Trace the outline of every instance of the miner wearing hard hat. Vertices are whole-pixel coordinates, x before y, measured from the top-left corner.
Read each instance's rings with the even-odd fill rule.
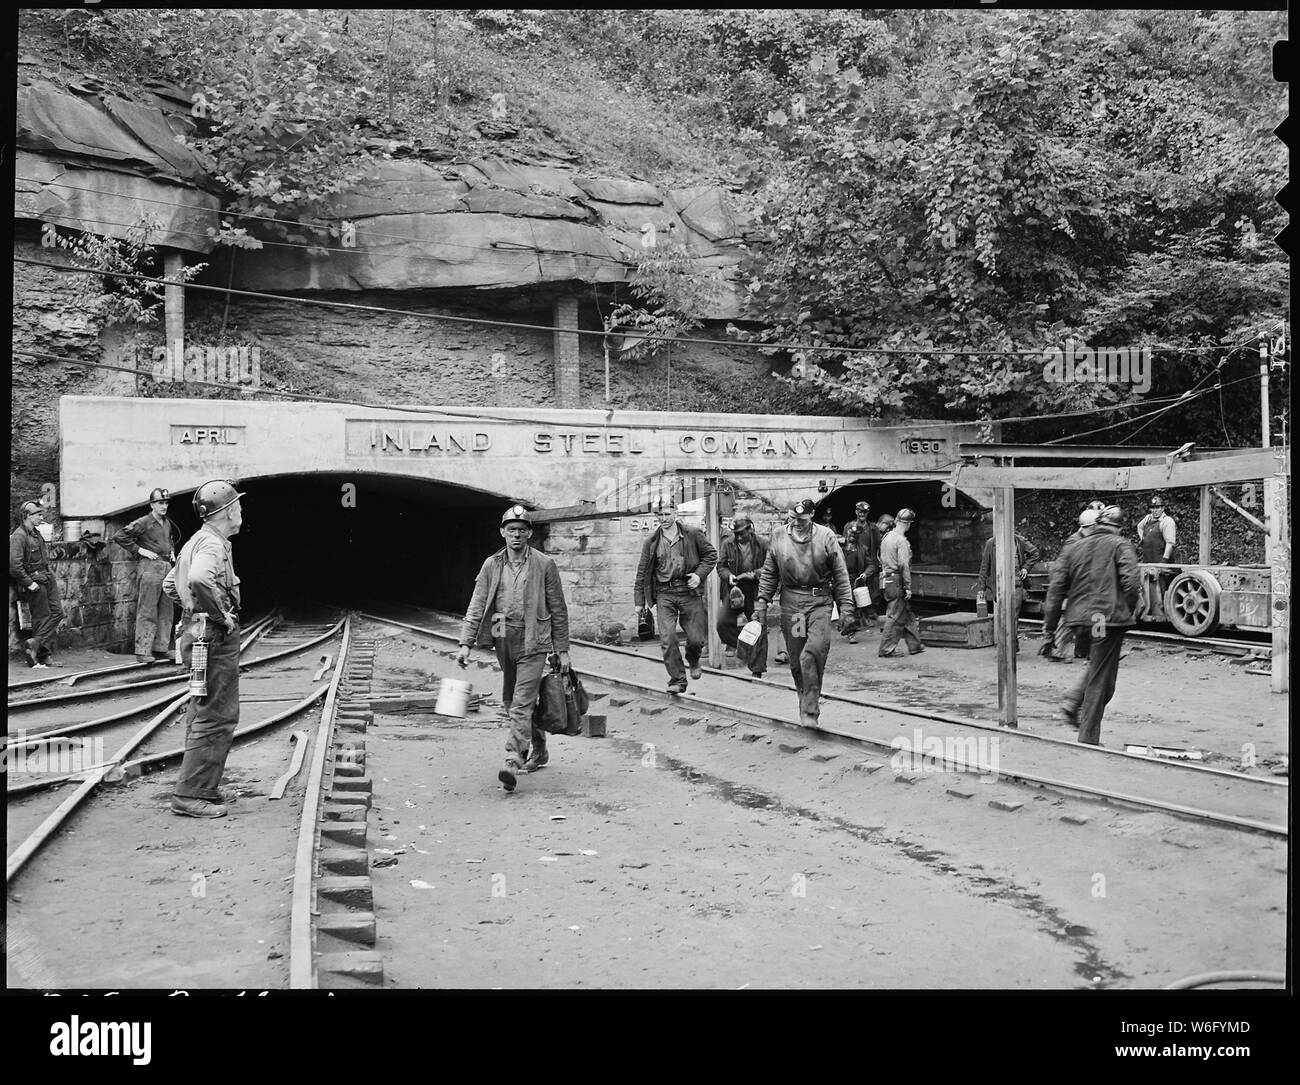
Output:
[[[483,561],[462,626],[456,663],[465,668],[472,646],[493,647],[502,672],[502,700],[509,717],[505,762],[497,776],[506,791],[514,791],[519,773],[538,771],[549,762],[545,732],[534,724],[534,713],[549,653],[556,652],[562,673],[570,669],[568,611],[555,560],[528,545],[533,531],[532,517],[522,505],[513,505],[502,514],[500,530],[506,546]]]
[[[1060,707],[1066,724],[1078,728],[1078,742],[1099,745],[1103,713],[1114,693],[1123,637],[1126,630],[1136,624],[1135,611],[1143,582],[1134,546],[1120,534],[1124,516],[1118,506],[1107,506],[1093,525],[1082,527],[1080,539],[1069,541],[1054,563],[1044,611],[1043,639],[1050,644],[1061,621],[1074,627],[1079,642],[1089,644],[1088,669],[1077,686],[1067,694]]]
[[[162,590],[162,584],[174,560],[175,544],[179,539],[179,531],[168,517],[170,494],[165,488],[155,488],[149,495],[150,512],[126,525],[113,536],[113,541],[137,559],[137,605],[135,621],[135,659],[145,664],[156,658],[167,659],[173,620],[173,603]]]
[[[708,637],[707,607],[703,595],[705,582],[716,566],[718,553],[702,531],[682,523],[678,518],[677,502],[670,494],[656,501],[654,509],[660,524],[642,544],[633,590],[634,604],[639,611],[647,605],[654,606],[662,656],[669,679],[668,692],[683,693],[687,690],[687,667],[693,680],[702,677],[700,659]],[[679,620],[686,638],[684,666],[677,635]]]
[[[874,597],[878,593],[879,553],[882,535],[877,525],[869,519],[870,505],[866,500],[855,503],[855,519],[845,524],[842,533],[846,563],[850,577],[856,587],[860,584],[868,587]],[[872,604],[865,608],[859,608],[857,616],[860,623],[874,625],[875,617],[872,609],[875,605],[874,598]]]
[[[902,508],[896,513],[895,524],[881,542],[882,592],[887,604],[886,619],[878,656],[887,658],[892,656],[901,636],[906,642],[912,655],[925,651],[919,637],[919,622],[910,608],[912,551],[906,535],[916,519],[916,513],[909,508]]]
[[[235,574],[230,539],[242,528],[242,495],[231,480],[213,480],[199,486],[191,502],[202,527],[184,544],[173,567],[163,579],[162,591],[183,609],[178,647],[186,667],[191,665],[193,648],[202,623],[207,645],[206,697],[190,699],[187,717],[185,751],[171,799],[171,812],[184,816],[212,818],[226,816],[227,807],[219,786],[239,718],[239,579]]]
[[[842,549],[833,529],[813,523],[815,504],[810,500],[801,500],[794,506],[791,526],[774,531],[761,573],[754,617],[765,626],[767,608],[779,590],[781,598],[781,626],[792,674],[799,697],[800,721],[806,726],[817,726],[822,682],[830,644],[832,603],[839,602],[841,633],[853,629],[856,619],[849,577]]]
[[[32,630],[29,642],[22,648],[29,667],[43,669],[47,666],[59,666],[51,657],[50,644],[64,615],[57,584],[49,558],[46,541],[37,528],[44,516],[41,506],[32,500],[22,503],[19,512],[19,524],[10,537],[10,581],[17,600],[26,603],[30,609]],[[21,623],[16,621],[15,626],[21,636]]]

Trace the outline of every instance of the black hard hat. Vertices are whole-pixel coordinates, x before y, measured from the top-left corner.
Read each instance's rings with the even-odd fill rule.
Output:
[[[902,508],[896,513],[896,521],[906,521],[911,522],[917,519],[916,513],[911,508]]]
[[[32,514],[42,512],[40,507],[35,501],[28,501],[23,503],[20,509],[20,517],[23,519]]]
[[[803,499],[795,503],[791,511],[794,516],[807,515],[813,515],[816,507],[815,502],[809,499]]]
[[[149,499],[150,503],[157,501],[170,501],[169,491],[164,488],[155,488],[150,492]]]
[[[507,509],[503,514],[501,520],[501,526],[514,522],[521,522],[532,528],[533,522],[529,513],[522,505],[516,504]]]
[[[192,501],[194,509],[200,520],[204,521],[227,508],[246,494],[237,491],[233,480],[212,480],[203,484],[195,490]]]

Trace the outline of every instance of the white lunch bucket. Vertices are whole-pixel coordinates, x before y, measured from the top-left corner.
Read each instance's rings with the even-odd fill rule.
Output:
[[[80,540],[82,533],[82,522],[78,520],[67,520],[63,522],[65,542],[75,542]]]
[[[472,687],[470,683],[456,679],[443,678],[440,682],[435,708],[437,714],[460,718],[465,718]]]
[[[763,624],[756,620],[753,620],[746,624],[738,636],[739,642],[749,646],[755,645],[759,640],[763,631]]]
[[[853,598],[855,607],[864,608],[871,605],[871,595],[869,589],[866,585],[861,585],[853,589]]]

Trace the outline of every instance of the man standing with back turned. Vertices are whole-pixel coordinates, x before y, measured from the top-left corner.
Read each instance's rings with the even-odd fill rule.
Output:
[[[497,776],[507,793],[515,790],[519,773],[539,770],[549,762],[545,732],[534,725],[533,716],[549,653],[557,652],[561,673],[570,670],[568,612],[555,560],[528,545],[532,534],[532,518],[522,505],[514,505],[503,513],[500,532],[507,545],[486,559],[479,572],[462,628],[456,662],[461,668],[467,666],[471,646],[494,647],[503,676],[502,701],[508,712],[510,728],[506,743],[506,759]]]
[[[676,500],[665,496],[656,504],[660,525],[643,544],[634,587],[634,603],[638,609],[653,603],[663,658],[669,677],[668,692],[683,693],[687,690],[686,673],[678,647],[677,628],[679,618],[686,637],[685,658],[692,679],[700,679],[702,672],[699,661],[708,636],[707,608],[702,593],[703,584],[716,566],[717,552],[703,532],[685,525],[678,520]]]
[[[1088,667],[1079,685],[1067,695],[1060,707],[1067,724],[1078,727],[1078,742],[1099,745],[1101,723],[1105,707],[1113,696],[1124,632],[1135,624],[1135,609],[1141,589],[1141,575],[1133,545],[1120,534],[1123,516],[1118,506],[1107,506],[1093,526],[1081,528],[1080,537],[1066,543],[1053,567],[1045,606],[1043,640],[1051,644],[1059,620],[1074,627],[1080,644],[1089,643]],[[1062,604],[1068,598],[1063,620]]]
[[[205,635],[208,643],[207,696],[189,701],[185,748],[170,807],[176,815],[208,818],[225,817],[228,811],[219,786],[239,718],[239,578],[235,575],[230,540],[242,527],[241,495],[230,480],[215,480],[203,484],[194,492],[193,507],[203,525],[183,546],[175,566],[165,576],[162,587],[167,596],[182,607],[182,632],[178,643],[185,666],[190,667],[201,614],[207,616]]]
[[[902,508],[896,514],[895,525],[883,539],[881,545],[882,591],[887,603],[886,620],[878,657],[892,657],[901,635],[906,640],[910,653],[914,655],[925,651],[919,637],[919,622],[910,608],[912,551],[906,535],[917,517],[911,508]]]
[[[169,495],[166,489],[156,488],[150,492],[150,513],[131,522],[114,535],[113,541],[138,559],[138,587],[135,626],[135,659],[145,664],[156,658],[167,659],[172,629],[173,605],[162,590],[162,584],[173,562],[174,541],[180,534],[168,517]]]
[[[800,722],[806,726],[817,727],[822,682],[830,643],[832,601],[839,602],[841,633],[852,630],[856,621],[850,582],[842,550],[833,530],[813,523],[814,501],[802,500],[794,506],[792,525],[774,532],[761,574],[754,618],[766,625],[766,610],[779,589],[781,597],[781,627],[800,704]]]

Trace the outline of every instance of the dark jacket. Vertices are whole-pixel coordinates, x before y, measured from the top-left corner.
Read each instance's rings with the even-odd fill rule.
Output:
[[[880,552],[881,535],[875,522],[869,521],[860,525],[856,518],[845,524],[842,534],[846,566],[851,578],[864,574],[871,580],[880,573]]]
[[[705,588],[705,582],[717,563],[717,552],[702,531],[679,523],[679,528],[683,542],[684,576],[694,573],[699,576],[700,584],[695,593],[702,595]],[[663,531],[661,527],[655,530],[643,545],[638,565],[634,587],[634,601],[636,608],[654,604],[657,598],[657,585],[655,579],[656,564],[655,553]]]
[[[982,552],[980,568],[976,586],[977,591],[987,592],[996,588],[996,541],[991,536],[986,542]],[[1038,560],[1039,549],[1017,532],[1015,537],[1016,554],[1015,565],[1017,572]]]
[[[739,544],[732,533],[721,539],[717,564],[720,599],[725,602],[729,600],[730,586],[730,577],[734,574],[749,572],[761,572],[769,549],[767,541],[756,533],[751,532],[756,558],[755,564],[749,565],[743,561]],[[756,577],[751,583],[756,592],[758,584]]]
[[[570,649],[568,612],[557,567],[552,558],[529,546],[526,556],[528,564],[524,601],[525,617],[524,654],[532,654],[545,651],[566,652]],[[506,561],[505,547],[485,560],[477,576],[472,597],[463,624],[459,643],[463,646],[475,644],[481,647],[491,647],[493,643],[491,606],[495,600]]]
[[[1107,626],[1121,628],[1135,625],[1135,610],[1141,591],[1141,575],[1134,546],[1119,534],[1118,529],[1107,525],[1096,525],[1082,529],[1080,540],[1067,542],[1053,566],[1044,612],[1044,635],[1051,635],[1061,621],[1071,626],[1094,625],[1100,617]]]
[[[161,523],[151,512],[126,525],[115,534],[111,540],[137,558],[141,557],[139,551],[142,546],[158,555],[162,560],[171,560],[175,553],[175,544],[180,535],[179,531],[166,516]]]
[[[21,591],[25,591],[33,582],[43,585],[49,582],[49,564],[47,547],[44,538],[36,531],[30,533],[20,524],[11,535],[9,553],[11,583]]]

